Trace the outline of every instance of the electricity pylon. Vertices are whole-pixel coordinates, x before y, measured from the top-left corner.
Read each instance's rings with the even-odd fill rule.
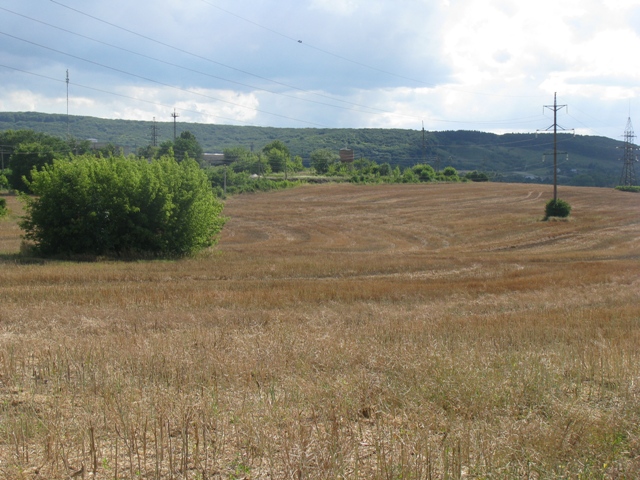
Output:
[[[180,115],[176,113],[176,111],[174,107],[174,111],[171,115],[172,119],[173,117],[174,129],[174,144],[176,140],[176,120]]]
[[[632,186],[636,185],[635,167],[634,164],[637,160],[636,153],[635,153],[638,148],[634,143],[635,134],[634,133],[630,117],[629,116],[624,135],[624,140],[623,169],[620,181],[620,186]]]
[[[553,197],[554,202],[557,202],[557,156],[559,152],[557,150],[557,133],[558,127],[562,130],[567,130],[558,126],[557,119],[557,112],[563,108],[567,107],[567,105],[557,105],[557,95],[558,94],[554,93],[554,105],[545,105],[544,108],[548,108],[554,112],[554,123],[544,131],[547,131],[553,129],[554,139],[554,149],[553,153],[554,161],[554,199]]]

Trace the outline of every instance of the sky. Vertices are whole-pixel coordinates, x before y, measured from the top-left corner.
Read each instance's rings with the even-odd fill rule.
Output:
[[[640,117],[640,0],[351,0],[38,0],[0,0],[0,111],[34,111],[117,119],[171,121],[174,111],[180,122],[307,128],[396,128],[433,131],[472,130],[500,133],[545,131],[553,127],[556,101],[558,131],[623,139],[628,118]]]

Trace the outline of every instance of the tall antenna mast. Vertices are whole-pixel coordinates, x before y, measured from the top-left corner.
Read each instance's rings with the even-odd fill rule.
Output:
[[[623,170],[620,181],[620,186],[632,186],[636,185],[635,167],[634,163],[638,160],[635,153],[638,148],[634,143],[635,134],[634,133],[630,117],[629,116],[624,135],[624,139]]]
[[[66,96],[67,116],[67,137],[69,140],[70,136],[70,132],[69,115],[69,71],[67,68],[66,73]]]
[[[174,144],[176,140],[176,119],[180,116],[176,112],[174,107],[174,112],[170,115],[173,117],[174,123]]]

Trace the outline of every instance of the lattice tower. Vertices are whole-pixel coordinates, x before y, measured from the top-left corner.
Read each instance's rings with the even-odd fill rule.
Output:
[[[635,166],[635,162],[637,161],[636,152],[638,148],[634,143],[635,136],[630,118],[629,117],[624,136],[624,141],[623,170],[620,181],[620,185],[625,186],[632,186],[636,185]]]

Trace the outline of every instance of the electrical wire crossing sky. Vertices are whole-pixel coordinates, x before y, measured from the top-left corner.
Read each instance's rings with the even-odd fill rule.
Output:
[[[493,132],[534,132],[549,125],[550,113],[544,109],[557,92],[559,102],[570,106],[558,114],[558,123],[579,133],[621,139],[629,115],[640,108],[640,56],[627,54],[640,50],[640,0],[542,0],[536,3],[513,0],[283,0],[279,2],[260,0],[110,1],[82,0],[0,0],[0,110],[66,113],[68,86],[70,114],[120,119],[169,121],[174,108],[184,122],[311,128],[388,128],[440,130],[473,130]]]

